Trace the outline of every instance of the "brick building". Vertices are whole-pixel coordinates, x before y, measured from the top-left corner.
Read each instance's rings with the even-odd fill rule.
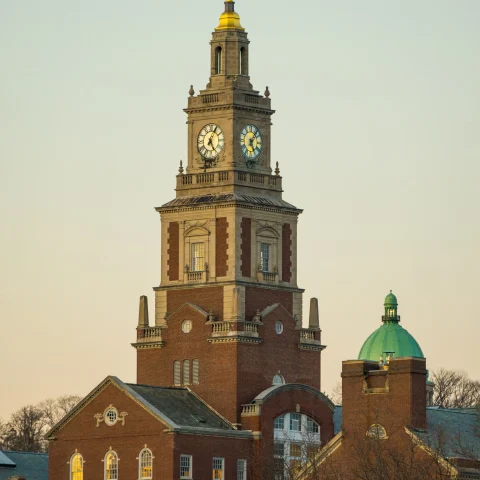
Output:
[[[249,72],[249,41],[231,0],[227,0],[211,42],[211,76],[206,88],[197,93],[191,87],[186,112],[188,127],[188,157],[185,167],[181,162],[176,180],[176,197],[157,209],[161,223],[161,262],[160,285],[155,288],[155,319],[150,323],[147,296],[141,297],[134,347],[137,353],[137,384],[128,384],[110,375],[49,433],[50,447],[49,480],[187,479],[284,479],[288,468],[300,472],[307,459],[318,459],[323,447],[338,441],[334,424],[335,405],[321,392],[321,354],[323,350],[316,299],[311,299],[308,323],[302,318],[303,290],[297,285],[297,223],[301,210],[283,199],[282,178],[270,155],[272,105],[268,86],[263,95],[251,86]],[[391,388],[391,397],[402,391],[397,411],[402,421],[413,418],[419,428],[425,427],[425,359],[414,358],[392,360],[390,371],[373,374],[374,362],[363,361],[344,364],[344,423],[357,418],[359,409],[370,408],[362,389],[367,373],[372,377],[369,389]]]

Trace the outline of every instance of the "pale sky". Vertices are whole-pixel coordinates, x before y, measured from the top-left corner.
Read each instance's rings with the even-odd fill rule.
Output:
[[[426,356],[428,369],[461,369],[480,380],[479,342],[480,262],[480,0],[302,0],[238,0],[236,7],[249,34],[251,82],[258,91],[270,86],[274,114],[272,161],[279,161],[287,201],[305,210],[299,221],[299,285],[305,289],[306,319],[310,296],[319,297],[322,339],[328,346],[322,356],[323,390],[329,393],[340,378],[341,360],[355,358],[365,338],[380,325],[384,298],[391,288],[398,297],[403,327],[415,336]],[[153,318],[153,287],[159,284],[159,217],[153,208],[173,199],[178,160],[186,158],[187,136],[185,112],[190,83],[197,91],[208,83],[210,35],[224,6],[220,0],[199,1],[131,0],[0,0],[0,273],[0,347],[1,377],[0,418],[25,405],[64,394],[85,394],[110,373],[128,382],[136,381],[135,336],[139,295],[148,294]]]

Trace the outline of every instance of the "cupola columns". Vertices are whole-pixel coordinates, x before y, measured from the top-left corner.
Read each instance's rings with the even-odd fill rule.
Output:
[[[397,313],[398,307],[398,302],[396,296],[392,293],[391,289],[390,292],[386,297],[384,302],[385,314],[382,318],[382,322],[395,322],[397,323],[401,320]]]

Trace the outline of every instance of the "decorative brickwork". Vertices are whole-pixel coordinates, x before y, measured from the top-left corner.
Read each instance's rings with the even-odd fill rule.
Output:
[[[169,315],[174,313],[176,311],[186,302],[188,302],[198,306],[208,313],[212,312],[215,316],[217,320],[223,320],[223,287],[211,287],[203,286],[199,288],[192,288],[167,291],[167,311]]]
[[[245,319],[250,321],[259,309],[261,311],[267,307],[277,303],[281,305],[291,314],[293,314],[293,296],[292,292],[274,289],[255,287],[246,287],[245,292]]]
[[[243,217],[241,223],[241,273],[243,277],[251,277],[251,234],[252,236],[251,218]]]
[[[170,222],[168,229],[168,276],[169,280],[174,281],[179,280],[179,222]]]
[[[223,277],[227,275],[228,267],[227,260],[228,262],[228,255],[227,251],[228,247],[228,224],[226,216],[221,218],[217,218],[216,223],[216,241],[215,245],[216,251],[216,277]]]
[[[282,280],[285,282],[291,282],[292,252],[292,230],[290,224],[286,223],[282,225]]]

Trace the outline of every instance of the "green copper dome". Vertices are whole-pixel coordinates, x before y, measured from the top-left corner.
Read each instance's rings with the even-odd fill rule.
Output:
[[[419,345],[413,336],[399,324],[401,318],[397,314],[397,310],[398,302],[396,297],[391,291],[385,299],[385,314],[382,318],[383,325],[373,332],[364,343],[358,356],[359,359],[366,360],[379,361],[381,355],[384,357],[386,352],[393,353],[394,358],[403,357],[417,357],[424,358],[424,355]]]

